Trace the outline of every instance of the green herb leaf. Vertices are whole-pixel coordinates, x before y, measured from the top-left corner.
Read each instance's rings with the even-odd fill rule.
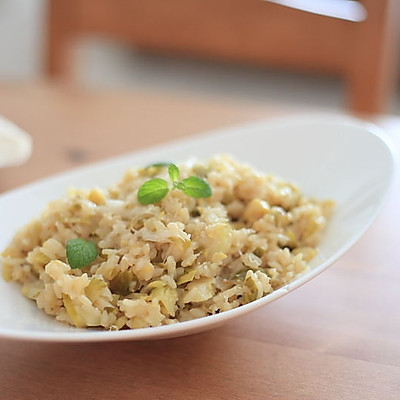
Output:
[[[88,241],[81,238],[77,238],[67,241],[66,250],[67,261],[72,269],[83,268],[87,266],[96,259],[98,254],[98,250],[97,246],[94,242]]]
[[[182,182],[184,181],[179,181],[177,182],[173,182],[173,187],[182,191],[184,191],[186,189],[186,185]]]
[[[179,178],[179,173],[180,173],[179,169],[176,165],[171,163],[168,168],[168,170],[169,176],[172,182],[177,182]]]
[[[178,188],[184,192],[184,193],[192,197],[197,198],[209,198],[212,194],[212,190],[208,183],[204,180],[195,176],[191,176],[191,177],[184,179],[179,183],[184,185]]]
[[[157,203],[163,199],[169,191],[169,187],[168,182],[163,179],[159,178],[155,178],[146,182],[139,188],[138,193],[138,201],[144,205]]]
[[[166,167],[172,164],[169,162],[157,162],[159,163],[154,163],[147,166],[146,168],[156,167],[159,168]]]

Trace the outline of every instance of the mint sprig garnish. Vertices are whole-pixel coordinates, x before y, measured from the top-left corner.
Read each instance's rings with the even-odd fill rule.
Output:
[[[98,250],[97,246],[94,242],[85,240],[81,238],[75,238],[67,241],[66,248],[66,252],[67,260],[71,268],[71,269],[82,268],[86,267],[95,260],[98,254]]]
[[[162,200],[170,190],[168,182],[166,180],[159,178],[155,178],[146,182],[139,188],[138,195],[138,199],[140,203],[145,205],[149,204],[153,204]]]
[[[168,162],[156,162],[158,163],[154,163],[147,166],[146,168],[150,168],[154,167],[159,168],[170,166],[169,165],[172,163]]]
[[[170,179],[173,183],[177,182],[179,179],[179,174],[180,172],[178,167],[174,164],[170,164],[168,168],[168,171]]]
[[[182,180],[179,180],[180,169],[174,164],[169,162],[168,167],[168,174],[173,187],[165,180],[160,178],[154,178],[144,183],[138,190],[138,200],[141,204],[145,205],[157,203],[163,199],[171,189],[177,189],[194,198],[207,198],[212,196],[212,190],[209,184],[204,180],[195,176],[191,176]]]
[[[179,182],[181,185],[180,191],[181,190],[186,194],[192,197],[197,198],[209,198],[212,194],[212,190],[208,183],[204,180],[200,178],[195,176],[191,176]]]

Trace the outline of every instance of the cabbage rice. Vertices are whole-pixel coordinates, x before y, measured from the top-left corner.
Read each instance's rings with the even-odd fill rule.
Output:
[[[317,254],[316,246],[333,208],[333,201],[321,201],[304,196],[296,186],[275,176],[258,173],[248,166],[239,164],[228,156],[217,156],[205,163],[179,164],[182,178],[193,175],[205,179],[212,188],[212,197],[205,199],[193,198],[178,190],[171,190],[158,204],[140,205],[137,197],[138,187],[153,177],[168,177],[167,168],[161,166],[127,171],[121,182],[105,191],[97,188],[90,190],[70,190],[66,197],[50,203],[39,219],[33,221],[19,232],[2,254],[2,272],[4,280],[19,282],[22,286],[22,294],[36,302],[38,308],[57,319],[79,328],[100,327],[111,330],[161,326],[207,316],[235,308],[258,299],[289,283],[308,270],[308,262]],[[93,262],[83,268],[71,268],[66,257],[66,242],[76,237],[95,242],[99,251]]]

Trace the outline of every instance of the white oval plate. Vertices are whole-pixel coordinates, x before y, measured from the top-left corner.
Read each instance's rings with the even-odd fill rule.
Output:
[[[278,175],[299,185],[304,193],[323,199],[328,198],[336,201],[337,209],[324,234],[319,247],[319,254],[311,263],[311,271],[284,287],[263,298],[236,309],[208,317],[167,326],[119,331],[82,330],[67,326],[52,319],[36,308],[35,304],[21,295],[19,285],[0,281],[0,337],[30,340],[78,342],[83,341],[134,340],[156,339],[182,336],[210,329],[274,301],[315,277],[338,259],[357,241],[374,219],[382,206],[394,174],[394,158],[390,143],[383,133],[374,125],[348,117],[327,115],[308,115],[261,122],[216,131],[103,162],[46,179],[29,185],[0,196],[0,249],[4,249],[18,229],[40,213],[48,201],[64,195],[69,186],[87,188],[95,186],[105,187],[119,180],[126,169],[135,166],[143,166],[156,161],[183,161],[191,157],[206,159],[217,153],[229,153],[240,161],[250,164],[260,170]]]

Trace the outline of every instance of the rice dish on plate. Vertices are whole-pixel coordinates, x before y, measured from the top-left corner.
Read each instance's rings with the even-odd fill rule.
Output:
[[[127,171],[120,182],[107,190],[97,188],[89,190],[70,189],[66,197],[50,203],[40,217],[19,231],[1,255],[3,279],[21,283],[23,295],[36,302],[37,307],[58,320],[80,328],[97,327],[112,330],[161,326],[207,316],[232,309],[256,300],[289,283],[308,270],[308,263],[317,253],[317,245],[334,207],[331,200],[318,200],[303,195],[296,186],[275,176],[257,172],[249,166],[238,163],[229,156],[219,155],[204,163],[182,163],[176,169],[176,176],[171,174],[171,168],[163,164]],[[138,191],[150,180],[159,182],[171,180],[175,176],[176,180],[159,201],[143,205],[139,200]],[[183,191],[181,182],[189,181],[192,177],[207,183],[213,193],[202,199],[195,192]]]

